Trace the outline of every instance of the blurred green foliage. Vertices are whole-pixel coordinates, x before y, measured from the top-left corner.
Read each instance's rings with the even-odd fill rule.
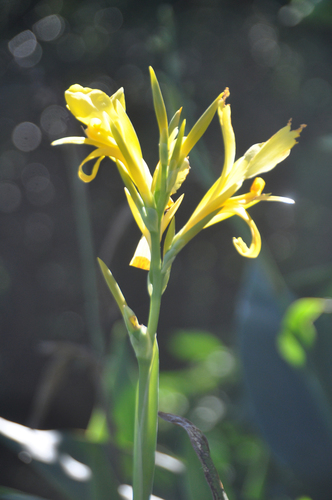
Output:
[[[310,298],[305,298],[294,301],[287,311],[281,325],[281,330],[277,338],[277,342],[279,350],[284,359],[290,363],[295,367],[303,367],[306,362],[306,351],[312,347],[316,337],[316,330],[313,324],[323,312],[330,312],[331,304],[330,299]]]

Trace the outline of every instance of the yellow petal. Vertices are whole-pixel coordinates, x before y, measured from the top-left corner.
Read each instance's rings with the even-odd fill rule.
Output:
[[[255,153],[249,162],[247,167],[246,178],[250,178],[262,173],[269,171],[286,158],[290,153],[290,149],[297,143],[296,139],[300,134],[305,125],[302,125],[299,129],[291,131],[291,124],[290,122],[275,134],[266,142],[256,146],[260,146]]]
[[[228,211],[222,209],[219,213],[212,218],[204,227],[203,229],[204,229],[210,226],[225,220],[226,219],[232,217],[234,214],[234,212],[230,210]]]
[[[66,102],[69,109],[74,115],[79,120],[86,125],[88,125],[92,118],[98,118],[102,120],[105,127],[109,128],[107,120],[103,114],[104,111],[109,116],[113,110],[113,106],[110,97],[100,90],[96,89],[85,88],[77,84],[71,86],[65,93]]]
[[[115,101],[118,100],[121,104],[121,105],[125,111],[126,110],[126,106],[125,101],[124,90],[122,86],[120,89],[115,92],[116,93],[111,96],[111,100],[114,107],[115,105]]]
[[[124,139],[128,143],[128,147],[132,153],[133,157],[135,157],[139,162],[142,157],[142,153],[139,141],[135,130],[127,114],[121,104],[120,101],[116,101],[115,105],[115,109],[118,117],[118,122],[121,128]]]
[[[95,143],[93,140],[85,138],[86,137],[64,137],[66,138],[59,139],[52,142],[51,145],[56,146],[56,145],[69,144],[82,144],[95,145]]]
[[[128,172],[132,178],[145,201],[150,204],[152,199],[151,190],[152,176],[147,166],[142,157],[142,154],[139,142],[134,128],[128,116],[122,107],[120,101],[116,102],[117,119],[111,122],[111,130],[114,138],[124,158]]]
[[[215,221],[215,217],[218,213],[218,210],[221,210],[227,201],[233,195],[236,190],[236,186],[231,186],[228,190],[224,191],[223,186],[220,186],[221,190],[221,194],[219,195],[216,189],[219,179],[218,179],[205,195],[184,227],[181,231],[183,234],[204,219],[210,215],[212,216],[214,212],[213,218],[203,227],[206,227],[214,223],[219,222],[219,219]],[[222,221],[224,217],[221,219]]]
[[[144,223],[139,211],[130,194],[127,188],[125,188],[125,192],[127,199],[128,203],[134,218],[139,228],[143,235],[147,238],[148,242],[150,242],[150,235]]]
[[[179,207],[184,197],[183,193],[177,200],[176,202],[172,204],[170,208],[166,211],[162,219],[161,226],[161,237],[162,235],[166,229],[170,221],[171,221]]]
[[[174,174],[176,174],[175,182],[174,182],[170,195],[171,196],[176,193],[178,189],[179,189],[189,173],[190,169],[190,167],[188,158],[185,158],[180,168],[174,170]]]
[[[150,248],[147,240],[143,235],[139,242],[133,257],[130,263],[131,266],[139,268],[139,269],[148,270],[150,269],[150,265],[151,255]]]
[[[261,247],[261,237],[256,225],[253,220],[247,212],[243,208],[239,208],[234,211],[234,215],[237,215],[243,219],[248,225],[250,229],[252,238],[251,244],[249,248],[241,237],[237,238],[233,238],[233,243],[238,252],[243,256],[249,258],[255,258],[259,255]]]
[[[221,178],[225,180],[232,168],[234,163],[236,147],[235,144],[235,137],[233,129],[231,122],[231,110],[230,105],[225,105],[225,99],[228,97],[229,93],[228,89],[226,89],[224,94],[225,94],[223,99],[220,103],[218,107],[218,114],[220,123],[222,130],[224,145],[224,164]]]
[[[176,133],[174,136],[174,132],[178,127],[179,122],[181,113],[182,111],[182,106],[174,115],[171,120],[169,124],[169,138],[170,142],[176,137]]]
[[[92,181],[96,176],[98,172],[101,161],[106,157],[97,149],[88,155],[79,166],[78,173],[79,178],[84,182],[87,183]],[[96,157],[100,157],[99,158],[95,163],[92,170],[91,174],[88,174],[84,173],[83,169],[83,165],[89,161],[96,158]]]

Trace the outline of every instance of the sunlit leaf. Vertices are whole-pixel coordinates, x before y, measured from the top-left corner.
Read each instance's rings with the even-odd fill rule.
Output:
[[[222,347],[221,341],[215,336],[209,332],[196,330],[180,330],[171,339],[169,346],[171,353],[179,359],[189,361],[205,360],[209,355]]]
[[[314,323],[323,312],[331,312],[331,299],[315,298],[302,298],[292,303],[287,310],[282,321],[280,333],[277,338],[277,346],[282,357],[292,365],[296,367],[301,367],[305,365],[307,355],[306,351],[312,347],[316,337],[316,331]]]
[[[280,334],[277,338],[277,345],[279,352],[284,359],[292,365],[296,367],[301,367],[305,365],[306,361],[306,353],[304,349],[296,338],[296,337],[288,332],[284,334]]]

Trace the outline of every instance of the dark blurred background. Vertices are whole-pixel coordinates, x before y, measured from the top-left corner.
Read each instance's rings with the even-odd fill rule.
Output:
[[[140,235],[129,212],[118,173],[110,160],[103,160],[96,180],[85,186],[77,179],[77,167],[90,150],[74,146],[50,147],[51,142],[60,137],[83,134],[81,127],[65,108],[64,91],[73,83],[100,89],[110,95],[124,86],[128,112],[140,139],[145,160],[153,171],[158,157],[158,131],[153,109],[147,66],[154,67],[164,93],[169,116],[182,105],[189,128],[212,101],[228,85],[239,158],[253,143],[264,142],[292,118],[295,129],[304,122],[308,125],[288,159],[265,176],[267,192],[295,199],[295,206],[270,203],[260,204],[250,210],[263,238],[263,253],[254,264],[240,257],[232,246],[232,236],[248,236],[241,222],[231,220],[200,233],[177,257],[163,301],[159,332],[162,371],[180,370],[184,363],[171,354],[168,345],[173,333],[180,329],[208,330],[239,358],[239,380],[228,395],[244,428],[264,438],[274,460],[282,464],[286,487],[272,498],[284,499],[315,491],[317,499],[330,498],[332,470],[331,433],[305,443],[306,436],[315,432],[316,418],[302,409],[309,406],[304,397],[296,406],[300,413],[292,415],[294,427],[302,427],[297,418],[303,416],[303,450],[295,457],[280,443],[290,430],[280,424],[280,416],[289,413],[289,402],[280,400],[294,372],[271,385],[275,372],[269,372],[268,346],[255,337],[259,328],[244,332],[252,317],[261,318],[260,325],[274,317],[264,282],[272,273],[283,290],[284,303],[300,296],[328,296],[332,290],[332,201],[331,197],[332,125],[332,36],[332,1],[324,0],[265,1],[189,0],[170,1],[94,0],[1,0],[0,92],[0,330],[0,415],[9,420],[46,429],[86,428],[96,396],[91,370],[82,359],[91,349],[99,355],[110,343],[110,332],[120,316],[97,268],[95,256],[101,257],[112,271],[141,323],[147,320],[146,272],[128,267]],[[214,119],[203,140],[190,155],[191,171],[183,187],[185,197],[177,216],[177,228],[183,225],[207,189],[220,174],[223,161],[223,146],[218,120]],[[66,381],[56,384],[46,411],[38,412],[37,394],[62,352],[71,362],[66,363]],[[302,455],[310,456],[309,465],[316,453],[324,457],[327,473],[318,462],[306,485],[307,465],[300,465]],[[16,467],[21,467],[15,463],[1,469],[0,482],[15,487]],[[279,411],[264,412],[264,397],[274,391],[281,404]],[[253,295],[261,298],[260,314],[244,312]],[[329,367],[331,342],[327,333],[320,353]],[[320,438],[325,442],[326,450],[314,451]],[[280,314],[275,316],[273,337],[279,328]],[[252,376],[253,367],[263,369]]]

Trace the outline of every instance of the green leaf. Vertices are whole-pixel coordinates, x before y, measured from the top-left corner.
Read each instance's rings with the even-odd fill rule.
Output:
[[[146,217],[144,218],[144,222],[147,228],[150,232],[158,232],[159,228],[158,223],[158,214],[156,210],[152,208],[147,207],[146,210]]]
[[[320,298],[302,298],[292,303],[287,310],[282,321],[281,328],[277,338],[277,347],[282,357],[288,362],[295,367],[303,367],[306,363],[307,351],[312,347],[316,337],[316,330],[314,324],[321,314],[331,312],[331,300]]]
[[[210,124],[218,107],[219,102],[221,99],[223,94],[220,94],[206,110],[197,121],[191,130],[183,143],[181,150],[181,164],[183,160],[189,153],[194,146],[199,140],[203,135]]]
[[[218,338],[209,332],[197,330],[190,331],[186,330],[180,330],[172,337],[169,346],[171,353],[179,359],[186,361],[198,361],[206,359],[209,355],[217,350],[221,349],[224,346]]]
[[[280,354],[287,362],[295,367],[303,367],[306,362],[306,353],[305,351],[295,336],[287,332],[282,334],[277,337],[277,346]]]
[[[103,275],[106,282],[113,296],[116,301],[121,313],[123,313],[123,308],[126,304],[126,301],[119,286],[116,281],[111,272],[106,265],[101,259],[97,258],[99,264]]]
[[[108,441],[109,437],[109,433],[107,423],[107,416],[105,410],[97,407],[95,407],[90,418],[89,424],[87,430],[87,436],[92,442],[96,442],[103,443]]]
[[[294,302],[288,309],[285,315],[283,322],[286,328],[294,332],[307,347],[310,347],[313,343],[315,338],[316,332],[313,322],[317,320],[320,315],[325,311],[326,303],[326,299],[316,298],[303,298]]]
[[[168,123],[166,110],[163,98],[161,92],[159,84],[154,71],[151,66],[149,69],[150,71],[151,84],[153,97],[154,107],[155,111],[160,132],[160,136],[163,131],[166,131],[168,137]]]
[[[166,235],[164,243],[163,251],[164,255],[170,247],[175,234],[175,217],[173,217],[169,225]]]
[[[175,128],[178,127],[179,122],[181,113],[182,112],[182,108],[181,108],[177,111],[176,111],[171,120],[169,124],[169,135],[171,135]]]
[[[27,494],[10,488],[0,487],[0,500],[46,500],[43,498],[38,496],[32,495]]]

